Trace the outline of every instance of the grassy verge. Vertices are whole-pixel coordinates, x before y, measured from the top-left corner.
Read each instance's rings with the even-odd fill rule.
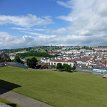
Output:
[[[7,100],[2,98],[0,98],[0,103],[3,103],[11,106],[12,107],[20,107],[20,106]]]
[[[0,98],[0,102],[3,103],[8,104],[6,103],[10,103],[10,102],[4,99]]]

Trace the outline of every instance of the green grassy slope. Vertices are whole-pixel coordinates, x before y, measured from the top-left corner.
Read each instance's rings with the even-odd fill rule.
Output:
[[[102,78],[101,76],[78,72],[74,73],[60,72],[52,72],[40,70],[27,70],[16,68],[11,67],[8,67],[4,68],[0,68],[0,79],[10,82],[20,85],[21,85],[21,87],[14,89],[14,91],[39,100],[47,103],[56,107],[107,107],[107,80]]]

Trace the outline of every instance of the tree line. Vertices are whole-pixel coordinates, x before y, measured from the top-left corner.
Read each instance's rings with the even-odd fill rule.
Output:
[[[53,57],[57,57],[59,55],[50,55],[46,52],[42,52],[32,51],[28,51],[30,52],[22,53],[17,54],[22,58],[23,58],[31,56],[42,57],[49,57],[49,58]]]
[[[76,71],[76,67],[75,64],[72,68],[71,65],[65,64],[62,65],[62,63],[58,63],[56,68],[61,71],[73,72],[75,69]]]

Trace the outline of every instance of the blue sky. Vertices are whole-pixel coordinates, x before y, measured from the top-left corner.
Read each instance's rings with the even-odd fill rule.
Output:
[[[107,0],[55,0],[0,0],[0,49],[7,48],[13,48],[24,47],[45,45],[86,45],[90,46],[103,45],[107,45]]]
[[[39,17],[41,17],[48,16],[53,18],[54,21],[55,22],[50,25],[49,26],[49,27],[54,28],[63,27],[61,26],[66,26],[68,23],[62,20],[60,20],[56,17],[62,15],[68,15],[66,14],[70,11],[68,10],[70,9],[64,8],[63,7],[58,5],[57,0],[1,0],[0,3],[0,13],[1,15],[18,16],[25,16],[29,14],[35,15]],[[11,29],[10,30],[10,25],[8,25],[4,26],[6,28],[2,28],[4,27],[2,26],[0,26],[1,27],[0,30],[3,31],[5,30],[10,31]]]
[[[61,14],[65,15],[68,14],[66,13],[70,11],[68,9],[64,9],[62,6],[58,6],[57,1],[58,0],[1,0],[0,3],[0,12],[1,14],[10,15],[20,15],[29,14],[27,13],[32,14],[36,14],[38,16],[50,16],[50,15],[55,17],[56,16],[63,15]]]

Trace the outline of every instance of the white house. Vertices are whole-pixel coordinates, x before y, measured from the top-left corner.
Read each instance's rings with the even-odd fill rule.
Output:
[[[67,60],[50,60],[49,65],[53,65],[57,66],[58,62],[59,63],[63,64],[61,65],[66,64],[71,65],[73,67],[74,66],[74,62]]]

